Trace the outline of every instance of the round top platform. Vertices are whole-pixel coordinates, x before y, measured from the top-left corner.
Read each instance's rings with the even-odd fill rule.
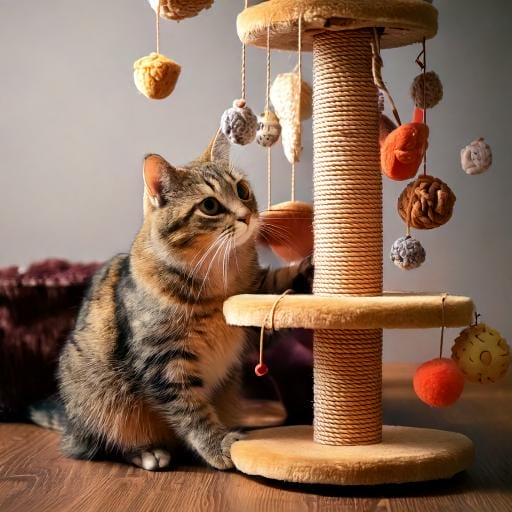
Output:
[[[237,30],[240,40],[248,45],[266,48],[267,27],[270,23],[270,45],[272,49],[289,50],[297,50],[297,29],[299,16],[302,15],[303,38],[303,50],[312,51],[313,35],[326,31],[352,30],[371,27],[382,29],[381,48],[390,48],[403,46],[421,41],[424,37],[428,39],[437,33],[437,10],[427,0],[269,0],[245,9],[237,18]]]
[[[395,329],[428,328],[442,327],[442,295],[437,294],[385,293],[381,296],[366,297],[342,296],[329,297],[310,295],[287,295],[280,300],[274,312],[274,325],[275,329],[290,328],[331,329],[374,329],[378,328]],[[261,327],[278,295],[238,295],[230,298],[223,304],[224,315],[228,324],[240,326],[252,326]],[[473,319],[474,306],[472,300],[467,297],[448,295],[445,301],[444,323],[446,327],[461,327],[469,325]],[[270,327],[270,323],[267,319],[266,327]]]

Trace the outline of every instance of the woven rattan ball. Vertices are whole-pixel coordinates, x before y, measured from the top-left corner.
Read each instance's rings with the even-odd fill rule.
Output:
[[[452,348],[452,357],[469,381],[485,384],[495,382],[504,376],[508,369],[511,361],[510,349],[506,341],[498,331],[483,323],[477,325],[473,325],[463,330],[455,340],[455,343]]]
[[[220,126],[222,131],[232,144],[247,145],[255,139],[257,128],[257,117],[247,105],[244,99],[238,99],[233,102],[233,106],[225,111],[222,116]]]
[[[441,180],[431,176],[425,175],[408,184],[399,197],[397,206],[399,214],[406,224],[417,229],[430,229],[438,227],[446,223],[451,218],[456,197],[450,188]]]
[[[432,108],[440,102],[443,96],[443,88],[442,83],[438,75],[434,71],[430,71],[424,74],[426,75],[420,74],[413,80],[411,87],[411,96],[416,106],[420,108]]]
[[[134,64],[134,81],[137,88],[142,94],[151,99],[163,99],[170,95],[174,89],[181,71],[181,66],[164,55],[152,52],[150,55],[138,59]]]
[[[149,0],[152,7],[156,12],[160,3],[160,16],[173,20],[179,21],[196,16],[201,10],[210,8],[214,0]]]
[[[468,174],[471,175],[480,174],[488,170],[492,163],[492,152],[490,146],[486,144],[483,138],[476,139],[462,149],[460,153],[462,169]]]
[[[394,242],[391,248],[390,255],[391,261],[398,267],[404,270],[411,270],[417,268],[425,261],[426,255],[425,250],[419,241],[409,235],[398,239]]]

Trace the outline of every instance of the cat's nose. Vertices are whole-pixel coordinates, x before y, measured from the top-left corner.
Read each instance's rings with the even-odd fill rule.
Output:
[[[242,217],[238,218],[237,220],[246,224],[247,225],[249,224],[251,216],[251,214],[250,213]]]

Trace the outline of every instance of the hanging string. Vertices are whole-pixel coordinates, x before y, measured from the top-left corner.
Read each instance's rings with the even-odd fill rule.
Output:
[[[265,107],[265,111],[269,111],[269,103],[270,91],[271,83],[270,85],[271,75],[271,63],[270,40],[270,22],[267,27],[266,50],[266,90]]]
[[[442,314],[441,321],[442,324],[441,329],[440,350],[439,357],[442,358],[443,350],[444,339],[445,323],[445,302],[448,295],[449,294],[445,293],[442,296],[442,309],[441,316]]]
[[[297,68],[299,86],[298,91],[298,97],[299,105],[297,109],[297,114],[298,118],[296,121],[301,131],[301,116],[302,92],[302,13],[300,13],[298,21],[298,70]],[[296,168],[296,164],[294,160],[291,167],[291,201],[295,201]],[[301,137],[302,139],[302,132]]]
[[[286,289],[282,294],[277,297],[272,306],[270,310],[267,314],[264,319],[260,330],[259,347],[259,362],[255,369],[255,371],[258,376],[262,376],[266,374],[268,370],[266,366],[263,361],[264,339],[265,329],[268,321],[270,318],[270,324],[269,328],[273,333],[274,329],[274,323],[275,311],[277,306],[282,299],[289,293],[293,293],[293,289]],[[258,373],[258,367],[261,370]]]
[[[391,106],[392,112],[399,127],[402,124],[398,111],[393,99],[382,78],[382,73],[383,61],[380,54],[380,37],[376,28],[373,28],[372,53],[372,69],[374,82],[377,87],[385,93]]]
[[[267,210],[270,210],[272,201],[271,198],[272,181],[271,170],[272,166],[271,159],[271,147],[267,147]]]
[[[159,0],[156,10],[156,53],[159,54],[160,52],[160,14],[161,4],[162,0]]]
[[[242,60],[241,58],[242,63],[241,76],[242,80],[241,89],[241,99],[245,101],[246,95],[246,47],[245,43],[242,43]],[[247,9],[248,5],[248,0],[244,0],[244,8]]]
[[[417,186],[421,180],[420,178],[417,178],[414,183],[411,187],[411,192],[407,206],[406,213],[406,236],[409,237],[411,236],[410,228],[411,221],[412,207],[415,197],[415,191]]]
[[[295,166],[295,162],[292,163],[291,172],[291,201],[295,201],[295,183],[296,179]]]
[[[271,67],[270,37],[270,22],[267,26],[266,53],[266,89],[265,108],[265,112],[268,112],[270,108],[270,99],[269,101],[270,93]],[[271,169],[271,145],[267,149],[267,209],[269,210],[271,206],[271,186],[272,182]]]
[[[422,71],[423,79],[423,107],[422,111],[423,115],[423,122],[426,126],[427,122],[426,94],[426,71],[427,67],[426,48],[426,40],[427,39],[423,38],[422,43],[422,50],[416,59],[416,62]],[[424,153],[423,164],[423,174],[426,175],[427,173],[427,149]]]

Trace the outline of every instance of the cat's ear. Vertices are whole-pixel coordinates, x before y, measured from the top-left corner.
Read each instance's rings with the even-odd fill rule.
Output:
[[[165,187],[169,180],[170,173],[174,172],[177,170],[162,157],[156,154],[149,154],[145,156],[143,164],[143,177],[146,190],[149,199],[152,205],[157,208],[158,208],[164,205],[163,196]]]
[[[225,165],[229,165],[230,157],[230,144],[227,138],[220,129],[219,129],[213,138],[210,142],[207,148],[199,160],[202,162],[212,162],[219,163]]]

